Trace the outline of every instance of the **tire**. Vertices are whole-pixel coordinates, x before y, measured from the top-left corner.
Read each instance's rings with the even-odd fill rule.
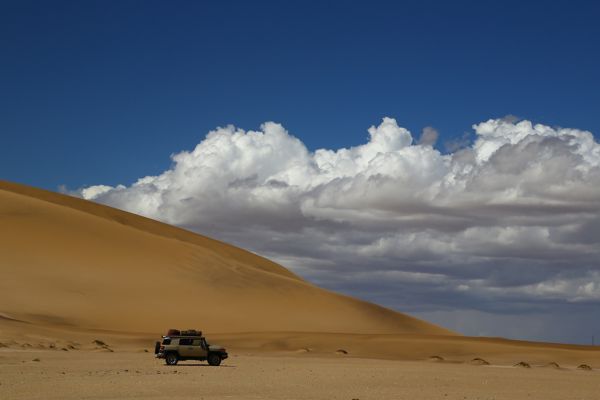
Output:
[[[179,362],[178,357],[176,353],[168,353],[165,357],[165,361],[167,365],[175,365]]]
[[[212,366],[219,366],[221,362],[221,358],[218,354],[214,353],[210,353],[212,354],[209,354],[207,360],[208,360],[208,364]]]
[[[158,354],[160,349],[160,344],[161,346],[160,342],[156,341],[158,342],[155,342],[155,345],[154,354]]]

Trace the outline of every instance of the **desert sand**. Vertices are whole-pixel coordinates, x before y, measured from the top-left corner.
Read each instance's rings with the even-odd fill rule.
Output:
[[[348,358],[338,356],[316,357],[305,354],[277,354],[267,355],[242,353],[234,356],[218,368],[209,367],[204,363],[187,362],[170,368],[142,353],[128,352],[102,353],[79,353],[29,351],[8,353],[0,351],[0,395],[4,399],[115,399],[132,398],[155,399],[416,399],[450,399],[454,400],[475,399],[546,399],[550,400],[579,399],[593,400],[598,398],[600,374],[571,368],[551,369],[536,366],[526,369],[503,365],[497,366],[478,366],[454,363],[436,363]]]
[[[600,390],[600,347],[466,337],[399,312],[318,288],[277,264],[245,250],[165,224],[83,200],[7,182],[0,183],[0,399],[27,398],[315,398],[366,399],[399,398],[562,399],[567,398],[596,399]],[[188,362],[169,368],[152,356],[153,343],[169,328],[201,328],[211,342],[226,346],[231,356],[221,368],[205,367],[203,363]]]
[[[15,319],[29,322],[130,332],[163,332],[167,327],[178,326],[196,327],[200,324],[216,332],[279,331],[454,334],[447,330],[391,310],[324,290],[308,283],[281,266],[254,254],[214,240],[128,213],[71,197],[2,182],[0,186],[0,276],[0,313]]]

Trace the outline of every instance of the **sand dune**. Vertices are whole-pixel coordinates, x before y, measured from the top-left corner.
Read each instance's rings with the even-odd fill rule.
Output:
[[[454,334],[448,330],[382,307],[324,290],[306,282],[286,269],[266,259],[227,244],[129,213],[75,198],[7,182],[0,182],[0,312],[7,318],[33,323],[85,329],[99,329],[124,332],[159,333],[170,327],[196,327],[216,332],[281,331],[312,332]]]

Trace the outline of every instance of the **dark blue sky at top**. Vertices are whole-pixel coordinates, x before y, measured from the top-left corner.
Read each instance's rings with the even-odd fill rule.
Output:
[[[231,123],[244,129],[256,129],[264,120],[280,122],[311,149],[351,147],[366,142],[368,127],[389,115],[417,135],[428,124],[441,131],[440,143],[462,136],[474,123],[510,114],[547,124],[574,127],[600,133],[600,8],[596,2],[558,1],[548,2],[420,1],[376,2],[253,2],[121,1],[0,1],[0,178],[55,190],[62,183],[72,189],[92,184],[129,184],[141,176],[159,173],[170,165],[169,154],[194,147],[210,129]]]

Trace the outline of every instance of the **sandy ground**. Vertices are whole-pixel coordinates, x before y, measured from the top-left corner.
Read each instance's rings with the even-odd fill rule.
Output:
[[[309,354],[282,354],[276,355],[234,354],[219,367],[210,367],[204,363],[187,362],[171,367],[153,358],[153,354],[138,352],[74,352],[0,349],[0,399],[14,399],[233,399],[481,399],[598,399],[600,391],[600,372],[576,370],[573,365],[558,369],[532,365],[530,369],[504,365],[476,366],[457,362],[397,361],[352,358],[344,355],[316,356]]]

